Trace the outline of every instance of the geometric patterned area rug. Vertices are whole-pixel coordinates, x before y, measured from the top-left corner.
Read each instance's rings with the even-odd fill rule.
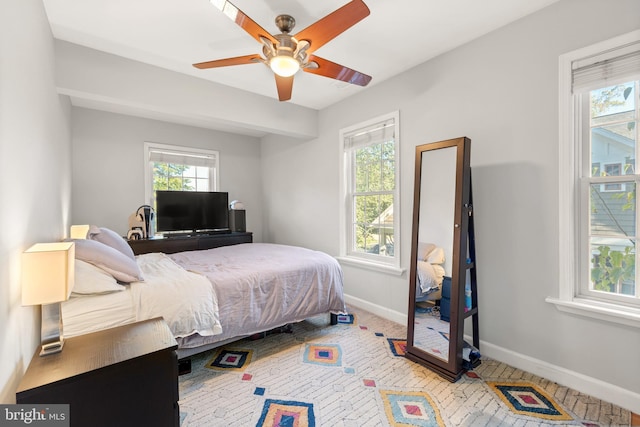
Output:
[[[560,408],[543,390],[533,384],[520,382],[514,383],[488,381],[487,383],[494,391],[513,412],[524,415],[529,415],[549,420],[560,421],[565,421],[572,420],[571,416]]]
[[[439,311],[434,311],[431,307],[416,313],[415,324],[421,326],[414,328],[414,339],[417,347],[428,348],[430,352],[444,359],[448,359],[449,343],[449,323],[440,319]]]
[[[211,359],[205,366],[208,368],[221,371],[231,371],[229,370],[239,371],[244,370],[250,362],[253,351],[248,349],[219,348],[221,349],[216,350],[214,355]]]
[[[339,345],[331,344],[306,344],[303,358],[303,362],[327,366],[333,366],[338,367],[342,365],[342,351]]]
[[[310,403],[291,401],[285,401],[266,399],[261,417],[258,421],[257,426],[264,427],[311,427],[315,426],[315,418],[313,412],[313,405]]]
[[[404,357],[406,353],[406,347],[407,343],[406,338],[401,339],[393,338],[387,338],[389,345],[390,349],[394,356],[399,357]]]
[[[386,414],[390,425],[395,426],[445,426],[438,409],[428,394],[423,392],[411,392],[389,391],[381,390],[380,393],[383,400]]]
[[[358,308],[349,307],[350,316],[343,317],[336,326],[329,325],[329,316],[320,316],[292,325],[291,333],[273,334],[257,340],[246,339],[192,357],[192,372],[179,377],[181,427],[276,427],[463,426],[629,426],[631,418],[630,412],[539,377],[484,357],[478,367],[462,376],[456,383],[451,383],[429,370],[403,357],[406,340],[406,327],[379,317]]]

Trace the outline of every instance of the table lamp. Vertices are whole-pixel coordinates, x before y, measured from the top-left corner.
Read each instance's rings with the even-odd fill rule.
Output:
[[[58,242],[56,243],[38,243],[26,250],[22,255],[22,305],[42,305],[42,311],[41,341],[42,347],[40,357],[62,351],[63,343],[63,327],[61,315],[61,302],[68,299],[74,284],[74,272],[75,246],[73,242]]]
[[[87,225],[71,225],[70,230],[70,238],[73,239],[86,239],[91,226]]]

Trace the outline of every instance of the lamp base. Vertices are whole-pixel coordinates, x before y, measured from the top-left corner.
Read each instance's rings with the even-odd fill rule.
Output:
[[[41,346],[41,350],[39,354],[40,356],[44,356],[61,352],[64,344],[64,341],[61,337],[60,341],[43,344]]]
[[[62,319],[60,314],[61,312],[61,304],[59,303],[45,304],[41,306],[42,310],[41,329],[41,349],[40,356],[44,356],[61,352],[64,344]]]

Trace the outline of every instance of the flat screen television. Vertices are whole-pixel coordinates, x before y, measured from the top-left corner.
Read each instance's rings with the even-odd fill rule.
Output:
[[[161,233],[171,232],[194,233],[221,233],[230,232],[228,214],[229,204],[227,192],[166,191],[156,191],[156,219],[157,231]]]

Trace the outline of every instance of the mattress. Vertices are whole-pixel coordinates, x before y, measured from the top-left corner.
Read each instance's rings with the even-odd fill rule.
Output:
[[[62,303],[63,332],[65,337],[71,337],[132,323],[136,321],[136,313],[134,307],[131,289],[127,286],[123,291],[106,294],[78,296],[72,296],[69,300]]]

